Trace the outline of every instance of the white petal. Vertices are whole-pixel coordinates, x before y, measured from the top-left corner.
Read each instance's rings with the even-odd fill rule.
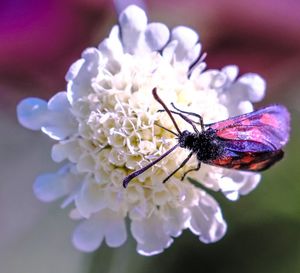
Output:
[[[93,172],[95,168],[95,157],[90,154],[86,153],[81,155],[77,163],[77,168],[79,172]]]
[[[129,213],[129,217],[131,220],[135,220],[139,221],[147,217],[153,209],[153,203],[150,203],[146,201],[144,197],[144,193],[143,192],[141,193],[137,193],[141,196],[139,196],[140,200],[131,208]]]
[[[65,80],[68,81],[70,81],[76,78],[85,60],[81,58],[81,59],[78,60],[71,65],[68,71],[65,76]]]
[[[72,241],[75,247],[80,250],[86,252],[91,252],[96,250],[101,244],[104,238],[104,234],[102,228],[101,230],[102,222],[101,224],[102,219],[95,218],[91,218],[91,219],[86,220],[79,224],[74,231],[72,239]]]
[[[142,0],[114,0],[114,6],[117,12],[117,14],[119,14],[129,5],[133,5],[133,4],[138,6],[145,10],[146,10],[146,3]]]
[[[82,60],[74,63],[71,67],[66,77],[68,81],[67,88],[67,94],[69,102],[72,104],[80,98],[85,96],[92,92],[91,83],[92,79],[97,76],[98,73],[99,63],[101,59],[101,54],[99,50],[95,48],[87,48],[82,54]]]
[[[109,38],[104,39],[99,45],[98,48],[102,55],[105,60],[105,61],[102,62],[105,63],[105,68],[113,74],[117,74],[120,70],[120,63],[119,63],[122,59],[123,51],[123,47],[120,38],[120,31],[119,26],[114,26],[110,34]]]
[[[253,73],[249,73],[245,74],[238,79],[238,83],[239,82],[249,87],[248,92],[248,96],[249,100],[253,102],[257,102],[262,100],[265,94],[266,88],[266,83],[264,79],[258,75]]]
[[[94,182],[91,180],[93,179],[85,181],[78,195],[75,200],[75,203],[78,210],[82,216],[88,218],[91,214],[96,212],[104,208],[106,205],[105,190],[100,186]]]
[[[57,92],[48,102],[48,109],[52,111],[61,112],[67,112],[67,111],[70,106],[70,104],[67,98],[67,93],[65,92]]]
[[[49,113],[48,111],[47,121],[43,125],[41,129],[44,133],[48,135],[52,138],[58,140],[65,139],[73,135],[76,131],[78,125],[73,115],[71,114],[69,101],[68,101],[66,92],[60,92],[55,95],[49,100],[48,105]]]
[[[228,199],[232,201],[236,201],[239,197],[238,188],[237,182],[236,184],[230,177],[222,177],[219,183],[220,187],[221,190]]]
[[[239,102],[237,107],[239,115],[240,114],[242,114],[252,112],[254,109],[252,103],[249,101],[243,101]]]
[[[92,215],[91,218],[81,223],[75,230],[73,236],[73,242],[76,248],[88,252],[96,250],[101,244],[104,238],[109,247],[119,247],[126,241],[127,237],[126,228],[124,218],[122,215],[112,211],[108,209],[104,209],[96,214]]]
[[[109,37],[99,44],[99,51],[105,56],[109,58],[114,58],[116,61],[116,57],[121,56],[119,55],[123,54],[123,49],[122,44],[120,38],[120,30],[119,26],[114,26],[111,31]],[[103,43],[104,41],[106,44],[106,45]]]
[[[212,76],[210,86],[214,89],[218,89],[222,88],[225,84],[227,80],[227,77],[225,73],[219,71],[214,75]]]
[[[79,159],[82,154],[82,150],[77,140],[75,139],[71,139],[73,140],[62,141],[52,146],[51,156],[53,161],[58,162],[60,162],[64,160],[64,159],[68,159],[72,162],[78,162]]]
[[[22,100],[17,106],[17,115],[19,123],[23,125],[25,127],[32,130],[40,130],[43,125],[44,125],[47,118],[48,110],[46,101],[43,100],[38,98],[29,98]]]
[[[227,79],[226,74],[221,72],[218,70],[210,69],[200,74],[195,80],[196,81],[198,86],[204,89],[214,89],[221,88],[225,84]]]
[[[227,65],[229,66],[225,66],[221,71],[226,74],[228,80],[232,82],[235,80],[238,75],[239,70],[237,66],[235,65]]]
[[[173,59],[177,45],[178,45],[178,41],[174,40],[170,42],[169,42],[165,48],[163,50],[162,55],[167,62],[171,62]]]
[[[202,47],[200,43],[197,43],[194,47],[189,50],[186,55],[186,59],[185,57],[182,61],[188,63],[190,65],[194,63],[200,55],[200,54]]]
[[[168,206],[164,206],[163,208],[163,212],[164,216],[168,219],[165,222],[164,228],[169,235],[173,237],[177,237],[181,235],[183,229],[185,229],[188,225],[188,224],[190,217],[190,213],[187,209],[179,207],[175,208]]]
[[[190,71],[191,76],[190,74],[190,80],[193,81],[197,81],[197,79],[202,73],[205,69],[207,66],[205,62],[200,62],[196,64],[195,63],[195,67],[193,64],[193,66]]]
[[[232,170],[224,170],[223,176],[219,179],[219,186],[221,190],[228,199],[232,201],[236,201],[240,196],[241,195],[245,195],[252,191],[258,184],[260,181],[261,176],[260,174],[244,172],[240,171]]]
[[[175,51],[175,60],[179,62],[187,60],[191,63],[199,56],[200,52],[201,46],[195,47],[199,38],[197,33],[193,30],[187,27],[181,26],[177,26],[179,27],[174,28],[171,33],[171,40],[174,41],[172,40],[178,41],[178,44]],[[197,52],[197,56],[196,57],[195,52]]]
[[[169,39],[170,34],[169,30],[164,24],[158,23],[152,23],[147,26],[147,28],[145,32],[145,39],[148,46],[152,51],[156,51],[160,50],[165,46]]]
[[[117,60],[120,55],[118,48],[115,43],[111,39],[107,38],[100,43],[98,47],[101,54],[109,60],[111,59],[116,60]]]
[[[131,231],[133,236],[136,240],[138,244],[137,245],[137,250],[139,254],[149,256],[161,253],[164,249],[169,247],[173,241],[173,240],[166,232],[163,228],[163,219],[157,214],[153,213],[151,216],[142,220],[132,220],[131,225]]]
[[[128,53],[133,54],[138,50],[141,37],[143,40],[143,33],[147,26],[147,17],[144,11],[140,8],[134,5],[130,5],[121,13],[119,17],[119,21],[121,29],[122,36],[122,40],[124,51]]]
[[[65,195],[69,192],[68,188],[65,182],[66,182],[66,177],[69,176],[69,170],[68,166],[65,166],[56,173],[49,174],[51,173],[41,175],[37,177],[33,186],[33,189],[36,196],[39,200],[46,202],[51,202]]]
[[[69,103],[67,99],[66,92],[60,92],[55,95],[49,100],[48,104],[43,100],[35,98],[31,98],[21,101],[17,107],[18,118],[21,124],[26,127],[35,130],[41,129],[47,135],[54,139],[64,139],[70,136],[76,132],[77,124],[75,120],[70,111],[70,107]]]
[[[249,112],[253,110],[252,102],[257,102],[261,100],[264,96],[266,88],[266,83],[261,77],[256,74],[248,73],[238,78],[238,80],[234,82],[226,88],[220,98],[222,103],[229,109],[230,116],[233,116]]]
[[[122,245],[126,241],[127,237],[126,227],[125,223],[124,218],[120,215],[111,211],[112,210],[106,210],[105,221],[106,223],[105,240],[108,246],[113,247],[118,247]]]
[[[225,222],[223,219],[221,211],[217,203],[213,198],[203,191],[199,191],[200,197],[198,206],[195,206],[190,209],[191,210],[190,229],[194,234],[199,235],[200,240],[205,243],[209,243],[216,242],[224,236],[227,227]]]
[[[261,179],[261,174],[248,174],[248,176],[246,180],[243,184],[244,185],[240,188],[239,193],[241,195],[246,195],[250,193],[250,192],[256,188],[259,183]]]
[[[65,144],[63,143],[53,144],[51,151],[51,156],[52,160],[56,162],[60,162],[66,159],[68,155],[68,153],[66,153]]]

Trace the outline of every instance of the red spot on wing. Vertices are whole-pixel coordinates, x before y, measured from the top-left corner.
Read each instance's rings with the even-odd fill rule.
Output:
[[[230,156],[216,159],[209,162],[209,164],[226,168],[241,170],[248,171],[252,171],[256,172],[265,170],[272,166],[273,164],[282,159],[283,155],[283,150],[278,150],[273,152],[253,153],[241,153],[233,157]]]
[[[275,128],[280,128],[278,120],[273,116],[275,115],[271,115],[267,113],[266,114],[262,114],[261,118],[260,116],[260,121],[262,124],[271,126]]]
[[[272,105],[253,112],[231,118],[227,120],[218,122],[210,125],[209,127],[215,130],[218,137],[228,140],[241,140],[257,142],[261,143],[267,146],[272,150],[277,150],[287,143],[289,137],[290,125],[290,116],[287,110],[284,106],[276,105]]]

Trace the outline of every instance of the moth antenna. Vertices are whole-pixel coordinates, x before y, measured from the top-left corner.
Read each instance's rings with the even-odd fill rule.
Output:
[[[171,112],[165,104],[158,95],[157,92],[157,88],[153,88],[152,92],[153,96],[161,105],[167,113],[171,119],[175,127],[178,132],[179,135],[183,134],[182,133],[179,128]]]
[[[184,111],[177,108],[174,104],[175,103],[171,103],[171,104],[173,108],[181,113],[183,113],[194,116],[200,119],[198,120],[201,122],[196,122],[192,120],[189,121],[192,121],[192,123],[200,124],[200,125],[203,132],[205,128],[202,116],[196,113]]]
[[[155,125],[171,133],[176,136],[178,136],[178,134],[167,128],[161,125],[156,122],[154,122]]]
[[[134,178],[138,176],[150,168],[158,162],[168,155],[173,151],[179,146],[179,143],[177,144],[167,151],[162,155],[158,158],[144,167],[128,175],[123,181],[123,187],[126,188],[130,181]]]

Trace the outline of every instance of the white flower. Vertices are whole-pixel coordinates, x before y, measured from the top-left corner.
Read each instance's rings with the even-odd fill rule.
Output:
[[[186,150],[179,148],[147,171],[138,176],[124,190],[122,183],[125,176],[154,160],[176,143],[175,136],[154,124],[156,122],[172,130],[173,126],[166,113],[157,112],[161,106],[152,98],[151,90],[155,87],[166,104],[173,102],[179,107],[201,114],[206,124],[226,119],[230,116],[247,112],[252,110],[252,103],[260,100],[265,94],[265,81],[256,74],[247,74],[238,78],[238,70],[236,66],[228,66],[220,70],[204,70],[206,65],[201,57],[201,46],[198,35],[191,29],[181,26],[170,31],[166,26],[160,23],[148,23],[144,11],[135,6],[129,6],[120,14],[119,25],[114,26],[108,38],[101,42],[98,48],[88,48],[82,53],[82,57],[71,66],[66,76],[67,90],[56,94],[48,103],[40,99],[30,98],[23,100],[17,107],[18,119],[22,125],[33,130],[41,130],[57,142],[52,148],[52,159],[57,162],[68,161],[65,167],[53,174],[46,174],[38,177],[34,185],[34,192],[39,199],[47,202],[66,196],[62,206],[72,205],[71,217],[82,221],[73,234],[74,245],[79,249],[85,251],[93,251],[99,247],[104,240],[110,247],[117,247],[123,244],[127,237],[125,222],[126,217],[130,218],[132,236],[137,240],[137,251],[145,256],[159,253],[172,244],[174,237],[179,236],[184,229],[190,229],[204,243],[214,242],[223,237],[226,231],[226,225],[218,205],[214,199],[198,187],[188,181],[180,181],[183,172],[197,165],[197,160],[193,159],[166,183],[162,183],[163,179],[180,164],[187,154]],[[203,164],[200,170],[190,175],[204,186],[215,191],[222,191],[229,200],[237,200],[240,195],[248,194],[259,183],[260,175],[214,167]],[[184,121],[176,119],[181,129],[189,129]]]

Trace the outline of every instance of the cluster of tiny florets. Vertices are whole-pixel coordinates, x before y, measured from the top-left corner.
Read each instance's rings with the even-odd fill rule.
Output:
[[[131,181],[125,190],[121,182],[129,174],[143,167],[159,157],[178,142],[175,135],[159,126],[160,125],[174,132],[174,126],[167,114],[159,111],[161,107],[153,97],[151,92],[154,87],[168,107],[172,102],[178,107],[201,115],[205,123],[210,123],[225,119],[233,115],[249,112],[253,109],[252,102],[258,101],[264,96],[265,82],[257,74],[247,74],[238,78],[238,69],[234,66],[228,66],[220,70],[204,70],[206,66],[201,57],[201,45],[197,34],[191,29],[179,26],[171,31],[162,23],[148,23],[145,12],[136,6],[129,6],[119,16],[119,26],[114,26],[109,36],[96,48],[90,48],[84,51],[81,58],[71,66],[66,76],[67,84],[67,92],[59,92],[47,102],[34,98],[23,100],[18,107],[18,119],[25,127],[35,130],[39,129],[57,141],[52,150],[52,159],[57,162],[68,160],[67,164],[54,174],[45,174],[38,177],[34,186],[35,193],[41,200],[49,202],[65,196],[63,207],[72,204],[70,217],[82,220],[75,230],[73,236],[73,243],[79,249],[85,251],[93,251],[99,247],[104,239],[110,247],[120,246],[126,241],[127,235],[125,220],[127,216],[130,220],[130,230],[137,243],[137,251],[144,255],[153,255],[161,252],[173,242],[173,238],[179,236],[184,229],[188,228],[205,243],[215,242],[225,234],[226,225],[217,202],[203,190],[187,180],[180,181],[184,172],[197,166],[198,160],[194,157],[166,183],[161,182],[187,158],[189,151],[179,147],[169,155]],[[259,182],[261,176],[218,168],[202,164],[200,171],[189,173],[192,178],[211,190],[222,191],[230,200],[237,200],[239,196],[250,192]],[[181,131],[193,129],[183,120],[176,116],[176,120]]]

